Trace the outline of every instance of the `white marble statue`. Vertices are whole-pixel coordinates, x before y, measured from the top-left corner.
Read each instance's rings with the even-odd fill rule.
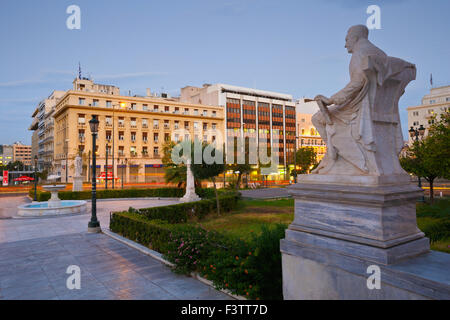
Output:
[[[82,173],[82,159],[78,154],[75,159],[75,177],[81,177]]]
[[[202,199],[196,194],[195,189],[195,185],[194,176],[192,172],[191,164],[191,160],[189,157],[186,162],[187,171],[186,182],[186,192],[183,198],[180,199],[181,202],[189,202],[198,201]]]
[[[319,94],[315,99],[321,110],[313,116],[312,121],[327,145],[327,153],[313,174],[325,175],[384,176],[406,175],[398,162],[398,155],[403,145],[403,140],[398,109],[398,102],[409,82],[415,79],[416,69],[414,65],[400,59],[388,56],[368,40],[368,30],[366,26],[356,25],[348,30],[345,47],[352,56],[349,68],[350,74],[350,83],[344,88],[329,98]]]

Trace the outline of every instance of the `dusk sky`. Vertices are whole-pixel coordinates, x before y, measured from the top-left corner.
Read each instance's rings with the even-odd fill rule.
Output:
[[[292,94],[294,98],[313,97],[318,94],[331,95],[344,87],[349,80],[348,67],[350,57],[343,45],[348,27],[355,24],[365,24],[368,17],[366,10],[369,5],[376,4],[381,8],[381,30],[372,30],[368,38],[389,55],[401,58],[417,65],[417,80],[410,84],[400,102],[403,131],[406,135],[407,116],[406,107],[420,104],[422,96],[429,92],[431,72],[435,86],[450,85],[450,18],[450,0],[380,1],[344,0],[279,1],[253,0],[181,0],[177,1],[61,0],[2,0],[0,5],[1,65],[0,80],[0,144],[10,144],[18,140],[31,145],[31,115],[38,102],[55,90],[70,90],[80,61],[84,76],[91,76],[96,82],[120,86],[122,94],[145,94],[145,88],[177,95],[181,87],[206,83],[222,83]],[[81,8],[81,30],[68,30],[66,8],[73,3]]]

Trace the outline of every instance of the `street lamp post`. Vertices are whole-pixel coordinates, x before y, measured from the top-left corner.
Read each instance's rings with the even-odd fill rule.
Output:
[[[100,224],[97,218],[96,211],[96,138],[98,131],[99,122],[94,114],[89,122],[90,127],[92,135],[92,171],[93,169],[92,176],[92,206],[91,219],[88,225],[88,232],[95,233],[101,232]]]
[[[294,178],[296,184],[297,182],[297,163],[296,159],[297,151],[297,140],[302,137],[301,136],[297,136],[295,137],[295,141],[294,162],[294,171],[295,173]],[[303,141],[301,138],[301,150],[303,146]]]
[[[424,125],[419,125],[421,126],[417,129],[411,127],[409,131],[410,137],[416,141],[417,142],[419,141],[419,137],[422,138],[423,138],[426,129],[422,126]],[[418,186],[422,191],[422,187],[421,178],[422,177],[418,176]],[[423,202],[425,201],[423,193],[422,192],[422,197],[421,201]]]
[[[37,166],[38,158],[36,154],[34,157],[34,202],[37,202]]]

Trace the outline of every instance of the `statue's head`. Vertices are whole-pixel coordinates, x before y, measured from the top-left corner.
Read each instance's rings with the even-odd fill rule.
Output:
[[[365,25],[356,25],[351,27],[350,27],[347,33],[346,40],[345,48],[347,49],[349,53],[353,53],[353,49],[356,43],[361,39],[368,39],[369,30],[368,29]]]

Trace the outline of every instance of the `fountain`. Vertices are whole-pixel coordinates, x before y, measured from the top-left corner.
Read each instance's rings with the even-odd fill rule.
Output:
[[[58,185],[55,184],[51,185],[45,185],[41,188],[51,193],[51,198],[46,202],[34,202],[30,204],[22,205],[18,207],[18,216],[23,217],[57,216],[62,215],[83,213],[87,211],[86,201],[74,200],[60,200],[58,196],[58,192],[65,189],[65,185]]]

